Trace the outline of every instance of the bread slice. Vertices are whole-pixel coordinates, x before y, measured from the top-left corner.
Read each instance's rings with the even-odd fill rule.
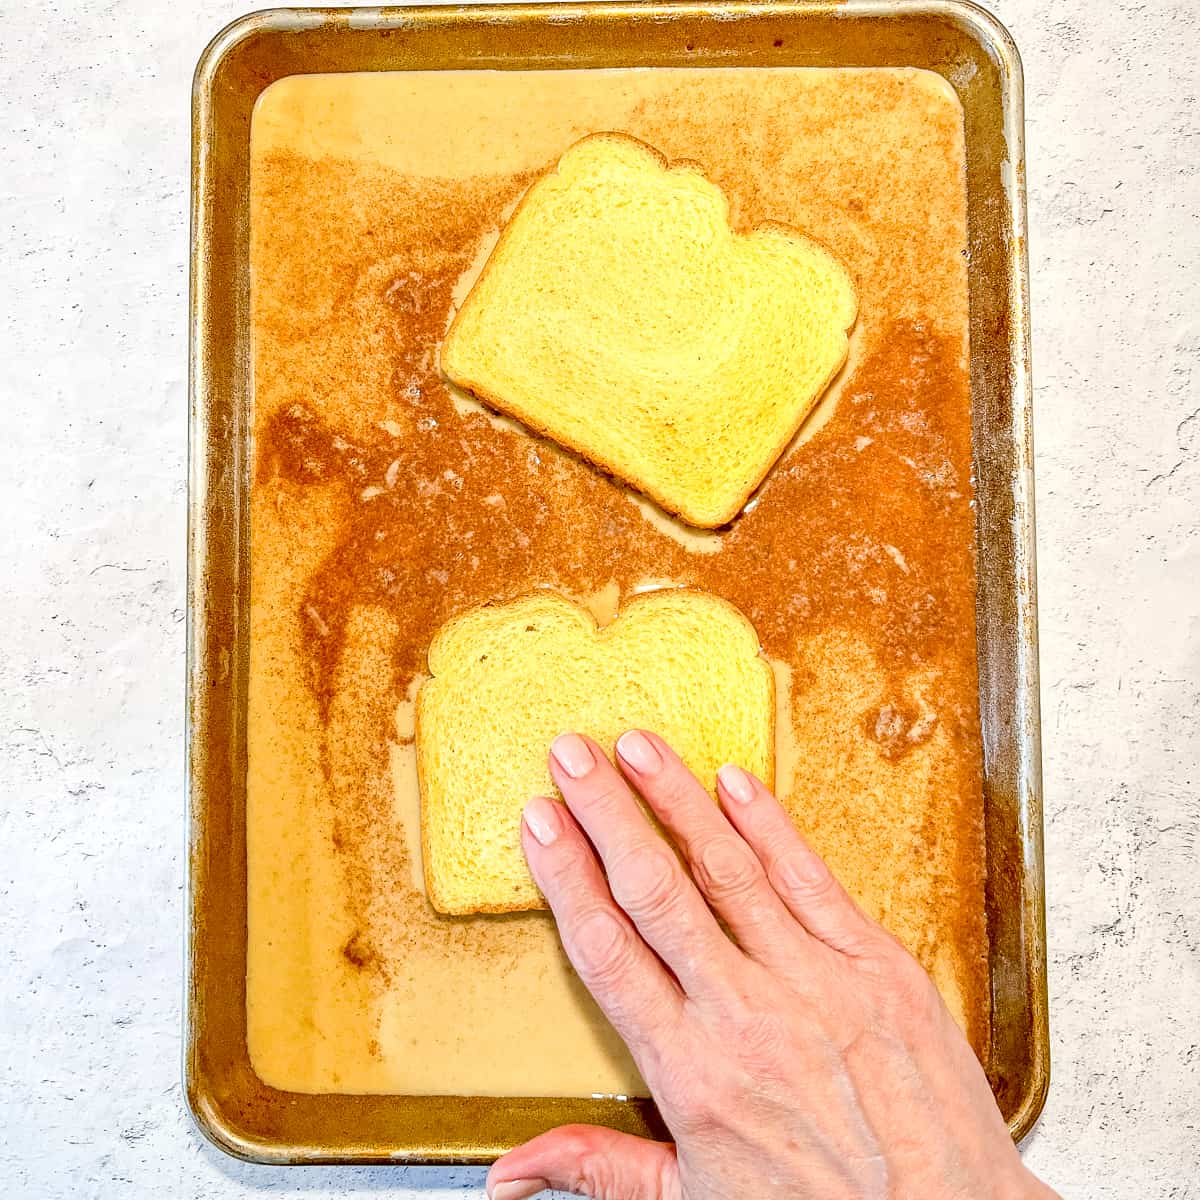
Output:
[[[768,223],[743,236],[730,230],[726,196],[692,164],[669,166],[658,152],[629,136],[609,133],[588,136],[567,150],[555,168],[528,190],[451,325],[440,356],[443,372],[455,383],[617,476],[696,527],[717,527],[735,517],[845,361],[858,303],[851,277],[832,255],[794,230]]]
[[[546,907],[525,863],[520,841],[520,816],[525,803],[535,795],[557,796],[546,762],[550,743],[569,729],[591,735],[609,752],[618,736],[632,727],[654,730],[668,741],[709,790],[715,793],[715,773],[722,764],[734,761],[770,783],[774,764],[774,681],[752,625],[729,603],[701,591],[672,589],[642,594],[629,602],[610,625],[599,628],[590,613],[556,594],[538,593],[506,604],[480,606],[441,628],[429,648],[430,678],[418,692],[416,733],[424,874],[430,903],[443,913],[501,912]]]

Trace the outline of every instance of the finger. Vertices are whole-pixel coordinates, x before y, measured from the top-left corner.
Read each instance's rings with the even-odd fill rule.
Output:
[[[682,850],[699,889],[725,922],[743,950],[768,966],[794,960],[803,940],[803,933],[767,879],[758,858],[726,818],[705,789],[670,747],[654,734],[631,730],[617,741],[618,762]]]
[[[677,985],[614,902],[594,852],[571,815],[561,805],[544,798],[534,798],[526,807],[522,824],[522,844],[530,869],[552,910],[566,954],[586,987],[627,1045],[645,1076],[646,1050],[652,1039],[672,1029],[682,1013],[682,995]]]
[[[497,1160],[487,1175],[487,1194],[490,1200],[523,1200],[549,1187],[602,1200],[668,1200],[679,1195],[677,1160],[673,1146],[598,1127],[578,1125],[562,1127],[540,1135]]]
[[[860,910],[820,857],[805,842],[778,801],[755,777],[735,765],[726,765],[718,771],[718,790],[728,817],[758,857],[774,890],[798,921],[815,937],[840,953],[855,954],[877,946],[884,931]]]
[[[671,849],[651,825],[627,785],[596,744],[575,734],[564,734],[552,744],[550,770],[569,807],[599,852],[605,867],[612,896],[633,921],[640,934],[675,974],[687,994],[699,997],[724,990],[740,955],[718,924]]]

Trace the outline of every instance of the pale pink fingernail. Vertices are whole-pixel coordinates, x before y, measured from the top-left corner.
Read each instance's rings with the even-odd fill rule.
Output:
[[[660,769],[663,761],[660,754],[652,742],[641,732],[635,730],[624,733],[617,741],[616,748],[620,757],[638,772],[642,774],[652,774]]]
[[[581,779],[593,769],[595,762],[591,749],[581,737],[574,733],[565,733],[556,738],[551,747],[551,754],[564,772],[573,779]]]
[[[534,797],[525,807],[523,814],[524,821],[534,838],[543,846],[549,846],[557,839],[562,830],[562,820],[557,805],[544,797]]]
[[[751,777],[741,768],[733,764],[727,764],[718,769],[717,773],[718,779],[722,787],[731,798],[742,804],[749,804],[755,798],[755,789]]]
[[[548,1181],[541,1179],[519,1179],[500,1183],[494,1186],[489,1194],[491,1200],[526,1200],[540,1192],[549,1189]]]

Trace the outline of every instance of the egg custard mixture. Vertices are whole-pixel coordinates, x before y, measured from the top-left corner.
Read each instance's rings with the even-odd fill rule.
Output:
[[[468,607],[546,586],[588,604],[605,621],[633,592],[667,584],[695,586],[730,600],[755,626],[777,679],[777,790],[798,825],[864,907],[900,937],[928,969],[981,1057],[987,1048],[990,1016],[976,643],[963,114],[951,87],[936,74],[906,69],[690,69],[408,72],[285,77],[264,92],[253,119],[251,236],[254,391],[247,826],[248,886],[247,1018],[250,1059],[266,1084],[299,1092],[567,1096],[646,1094],[633,1063],[568,966],[547,912],[453,918],[435,913],[423,894],[412,711],[433,632]],[[861,305],[846,367],[739,517],[718,532],[689,529],[589,465],[451,390],[439,373],[439,341],[522,193],[580,137],[604,129],[632,134],[669,157],[695,161],[729,198],[734,229],[782,221],[824,244],[851,270]]]

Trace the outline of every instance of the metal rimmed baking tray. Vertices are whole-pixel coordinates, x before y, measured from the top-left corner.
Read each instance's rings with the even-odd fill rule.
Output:
[[[188,1102],[203,1132],[232,1155],[272,1163],[485,1161],[546,1127],[569,1121],[601,1122],[638,1133],[657,1129],[652,1105],[639,1101],[299,1094],[270,1089],[252,1071],[246,1047],[245,981],[246,917],[245,804],[250,423],[249,141],[252,109],[262,91],[280,77],[299,73],[424,69],[542,69],[635,66],[905,66],[932,69],[950,81],[963,105],[966,127],[972,411],[978,518],[977,635],[984,758],[992,1031],[986,1066],[998,1101],[1016,1139],[1031,1129],[1044,1101],[1049,1075],[1046,988],[1021,90],[1020,59],[1007,33],[986,12],[958,0],[851,0],[847,3],[559,4],[356,10],[277,10],[246,16],[218,35],[200,60],[194,86],[192,233],[188,700],[189,908],[185,1067]]]

